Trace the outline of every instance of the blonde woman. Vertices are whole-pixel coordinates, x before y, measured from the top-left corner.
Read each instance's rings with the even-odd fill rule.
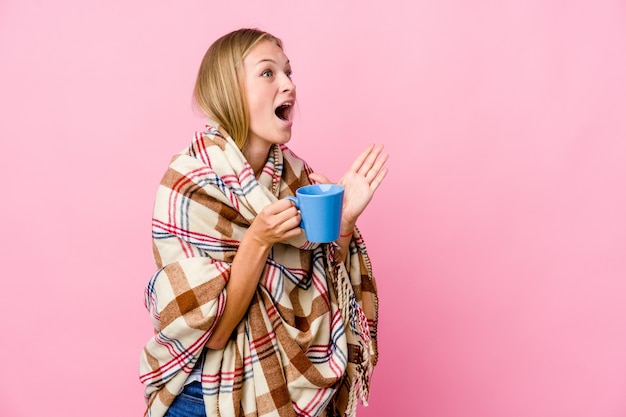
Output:
[[[174,156],[157,190],[153,220],[153,249],[157,270],[146,287],[145,302],[153,323],[154,335],[141,351],[140,378],[145,385],[146,416],[354,416],[358,400],[366,403],[372,371],[377,359],[376,331],[378,308],[376,285],[367,251],[356,223],[386,175],[386,157],[380,145],[369,145],[339,182],[345,188],[340,237],[334,242],[321,244],[308,242],[300,226],[300,212],[286,196],[293,196],[299,186],[330,181],[315,172],[286,146],[290,138],[297,90],[291,76],[291,65],[278,38],[257,29],[241,29],[221,37],[209,48],[201,64],[195,89],[195,98],[210,120],[206,131],[196,133],[189,147]]]

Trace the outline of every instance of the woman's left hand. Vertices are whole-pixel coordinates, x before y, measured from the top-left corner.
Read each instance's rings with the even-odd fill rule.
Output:
[[[344,188],[344,198],[342,218],[342,224],[355,225],[357,219],[362,213],[372,199],[375,192],[387,174],[388,169],[385,165],[388,158],[388,154],[382,153],[383,145],[379,145],[371,144],[361,153],[353,163],[350,168],[343,176],[339,182]],[[319,183],[329,183],[329,179],[320,174],[313,173],[309,177]]]

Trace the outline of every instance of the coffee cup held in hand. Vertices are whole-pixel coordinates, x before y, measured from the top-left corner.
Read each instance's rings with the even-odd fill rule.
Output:
[[[308,241],[318,243],[325,243],[333,241],[339,238],[343,202],[344,188],[336,184],[314,184],[301,187],[296,191],[296,197],[288,196],[287,198],[294,202],[300,211],[302,218],[301,226],[304,230]]]

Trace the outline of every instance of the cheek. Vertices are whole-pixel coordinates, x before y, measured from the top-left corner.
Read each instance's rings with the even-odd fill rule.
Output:
[[[272,109],[272,103],[266,99],[264,95],[259,92],[255,94],[250,94],[248,97],[248,109],[250,114],[251,122],[255,118],[259,118],[267,116]]]
[[[248,108],[250,119],[250,123],[253,124],[261,118],[263,113],[262,111],[262,107],[258,100],[251,99],[248,103]]]

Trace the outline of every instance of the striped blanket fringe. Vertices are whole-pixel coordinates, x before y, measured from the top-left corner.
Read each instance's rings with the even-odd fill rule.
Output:
[[[358,341],[361,361],[356,364],[356,371],[354,375],[348,375],[350,383],[347,406],[344,417],[356,417],[356,410],[359,399],[363,405],[368,406],[370,383],[374,365],[371,357],[376,354],[372,341],[367,318],[357,301],[348,273],[342,273],[341,269],[345,268],[344,264],[335,261],[335,256],[337,244],[333,242],[327,246],[328,272],[330,279],[336,293],[337,301],[343,321],[347,325],[346,332],[351,332]],[[357,244],[366,264],[370,265],[368,257],[361,238]],[[371,268],[367,268],[370,275],[371,275]]]

